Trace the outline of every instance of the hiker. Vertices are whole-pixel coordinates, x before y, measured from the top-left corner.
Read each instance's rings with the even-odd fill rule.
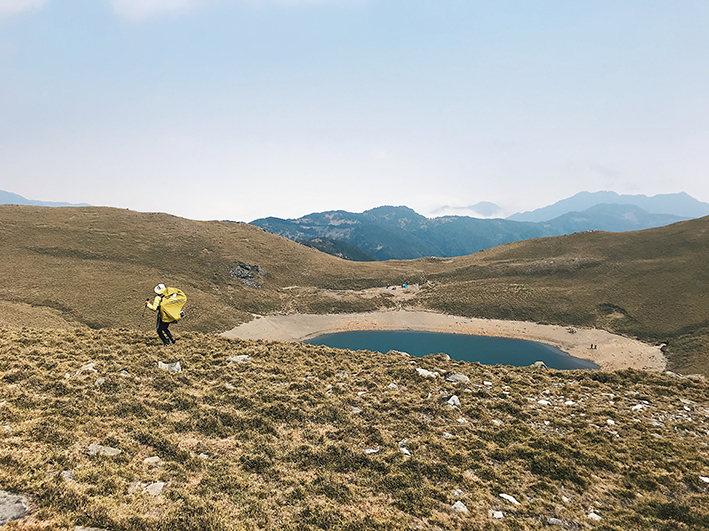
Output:
[[[175,340],[170,332],[168,328],[169,322],[163,321],[160,309],[161,303],[167,287],[163,284],[158,284],[154,289],[156,295],[152,303],[150,303],[150,299],[146,299],[145,304],[150,310],[157,311],[157,320],[156,331],[164,345],[174,344]]]

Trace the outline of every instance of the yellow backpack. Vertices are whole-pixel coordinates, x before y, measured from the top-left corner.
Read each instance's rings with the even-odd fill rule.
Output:
[[[184,315],[182,309],[187,299],[184,293],[180,289],[176,288],[167,287],[162,294],[162,298],[159,309],[162,321],[166,323],[178,322]]]

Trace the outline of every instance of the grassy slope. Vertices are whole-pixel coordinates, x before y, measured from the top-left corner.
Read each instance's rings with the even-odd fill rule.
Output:
[[[513,243],[461,258],[359,263],[338,259],[245,224],[221,222],[197,222],[162,214],[147,214],[108,208],[52,208],[0,206],[0,256],[4,272],[0,279],[0,299],[56,312],[65,319],[98,327],[107,326],[151,329],[154,315],[142,315],[142,302],[158,281],[180,286],[188,293],[188,318],[178,325],[180,329],[207,332],[224,330],[250,318],[250,313],[305,311],[318,313],[360,311],[396,306],[389,296],[367,298],[351,290],[390,284],[426,282],[426,289],[408,305],[462,315],[521,319],[560,324],[596,326],[651,341],[666,342],[671,369],[683,373],[709,373],[709,270],[709,217],[651,230],[619,234],[595,232]],[[267,276],[257,279],[261,289],[247,288],[228,272],[239,261],[263,266]]]
[[[699,478],[709,474],[706,438],[709,427],[709,386],[704,382],[632,371],[610,373],[577,371],[563,372],[457,363],[432,356],[414,360],[400,355],[342,351],[306,345],[228,340],[217,336],[185,332],[173,348],[158,347],[155,335],[126,330],[47,330],[0,329],[0,484],[4,489],[32,494],[38,511],[30,519],[9,524],[7,529],[73,529],[74,524],[115,530],[340,529],[538,529],[555,517],[571,529],[590,528],[589,507],[602,517],[602,529],[700,530],[709,527],[709,486]],[[420,377],[413,368],[462,372],[472,379],[467,385]],[[117,457],[86,455],[92,442],[121,449]],[[176,375],[156,368],[158,361],[180,361],[184,371]],[[154,498],[142,490],[153,481],[164,481],[164,493]],[[460,397],[461,407],[453,409],[440,400],[453,393]],[[467,506],[468,514],[455,513],[450,506],[459,499]],[[229,356],[249,354],[250,362],[229,364]],[[522,502],[518,507],[498,497],[503,492]],[[160,467],[142,462],[149,456],[159,456]],[[406,457],[398,448],[404,438],[412,457]],[[492,520],[490,510],[503,511],[504,520]],[[96,372],[78,370],[93,361]],[[378,448],[377,454],[365,455],[366,448]]]

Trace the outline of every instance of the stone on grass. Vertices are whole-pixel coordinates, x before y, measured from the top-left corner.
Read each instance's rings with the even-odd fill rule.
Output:
[[[119,376],[123,377],[127,377],[129,376],[129,372],[125,370],[121,370],[121,373],[120,371]]]
[[[439,372],[432,372],[422,368],[418,367],[417,366],[416,371],[419,375],[420,375],[427,378],[435,378],[439,376]]]
[[[12,494],[8,492],[0,490],[0,526],[2,526],[10,521],[24,518],[27,514],[27,501],[23,496]]]
[[[91,362],[81,367],[75,374],[75,376],[79,376],[80,375],[84,372],[97,372],[94,367],[95,367],[95,363]]]
[[[517,499],[512,496],[507,494],[502,493],[498,495],[504,499],[516,505],[521,505],[521,504]]]
[[[395,389],[395,390],[400,388],[398,386],[397,384],[392,382],[388,386],[388,388]]]
[[[606,421],[607,425],[611,426],[615,425],[615,421],[612,419],[607,419]]]
[[[237,356],[232,356],[227,359],[227,361],[232,362],[241,363],[245,363],[251,360],[249,355],[235,355]]]
[[[68,470],[65,470],[60,473],[60,477],[67,481],[73,481],[74,479],[73,473],[72,472]]]
[[[204,453],[200,453],[198,456],[198,458],[203,459],[208,459],[211,457],[208,454]]]
[[[409,450],[405,447],[400,447],[400,451],[405,455],[409,457],[411,456],[411,454]]]
[[[536,401],[538,404],[546,406],[551,405],[551,404],[552,403],[547,400],[542,400],[544,399]]]
[[[448,432],[443,432],[443,437],[446,438],[453,438],[454,436],[454,435]]]
[[[587,516],[587,518],[593,521],[601,521],[602,519],[602,517],[596,513],[594,512],[590,512]]]
[[[465,424],[469,422],[464,418],[458,418],[457,421],[460,424]]]
[[[699,476],[699,479],[704,482],[707,483],[709,483],[709,477],[701,476]]]
[[[557,518],[551,517],[548,520],[548,525],[557,526],[563,526],[563,521]]]
[[[94,386],[97,387],[99,387],[105,383],[105,379],[103,378],[99,378],[94,382]]]
[[[456,498],[459,498],[463,496],[464,495],[464,491],[461,489],[458,488],[453,491],[452,492],[452,496]]]
[[[88,448],[88,455],[92,456],[97,454],[112,457],[120,454],[122,450],[106,446],[91,443]]]
[[[154,482],[149,485],[143,489],[143,492],[155,497],[161,494],[165,485],[165,482],[157,481],[159,482]]]
[[[181,366],[179,361],[176,362],[166,363],[159,361],[158,364],[158,368],[163,370],[167,370],[169,372],[175,373],[179,373],[182,371]]]
[[[358,414],[362,412],[363,411],[359,408],[354,406],[349,406],[350,413],[354,414]]]
[[[484,380],[483,385],[489,387],[493,385],[493,383],[489,381],[485,381]]]
[[[161,459],[157,456],[150,456],[152,457],[145,458],[142,463],[149,464],[159,465],[162,463]]]
[[[568,400],[564,402],[565,405],[570,406],[575,405],[575,402],[571,400]]]
[[[12,427],[8,425],[3,425],[3,429],[7,431],[12,431]]]
[[[470,381],[469,377],[462,373],[458,372],[449,372],[444,376],[445,381],[452,383],[467,383]]]
[[[371,455],[375,454],[379,452],[379,449],[377,448],[368,448],[364,450],[364,451],[366,455]]]
[[[75,526],[73,531],[107,531],[103,528],[93,527]]]
[[[488,513],[489,516],[494,519],[503,519],[504,517],[504,515],[502,511],[489,510]]]
[[[457,512],[467,513],[468,509],[467,508],[463,502],[459,500],[460,501],[456,501],[452,506],[452,509]]]
[[[546,364],[542,361],[536,361],[536,362],[530,365],[530,367],[535,368],[542,368],[546,369],[547,368]]]
[[[444,403],[448,404],[452,409],[461,405],[461,403],[459,399],[456,395],[452,395],[449,397],[447,397],[443,399]]]

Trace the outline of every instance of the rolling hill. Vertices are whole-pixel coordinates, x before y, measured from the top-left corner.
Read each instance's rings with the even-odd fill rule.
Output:
[[[665,343],[671,371],[709,374],[708,288],[709,218],[687,221],[660,228],[624,233],[593,232],[515,242],[463,257],[380,262],[353,262],[333,257],[248,224],[225,222],[198,222],[163,214],[148,214],[109,208],[48,208],[24,206],[0,206],[0,259],[4,267],[0,283],[0,302],[4,324],[106,327],[151,330],[154,316],[143,314],[143,302],[158,281],[182,287],[188,295],[187,318],[179,324],[182,330],[205,332],[224,331],[259,314],[282,312],[341,313],[397,307],[392,295],[383,290],[374,295],[365,289],[405,283],[422,285],[418,296],[404,302],[404,306],[472,317],[501,318],[601,328],[658,343]]]

